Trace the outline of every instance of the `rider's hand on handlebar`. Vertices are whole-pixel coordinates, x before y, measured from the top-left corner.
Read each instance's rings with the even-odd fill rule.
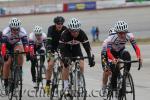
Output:
[[[112,62],[113,64],[117,64],[119,60],[120,59],[113,59]]]
[[[140,66],[142,67],[143,60],[140,56],[138,59],[140,62]]]
[[[93,55],[89,57],[89,63],[90,67],[94,67],[95,66],[94,55],[92,54]]]

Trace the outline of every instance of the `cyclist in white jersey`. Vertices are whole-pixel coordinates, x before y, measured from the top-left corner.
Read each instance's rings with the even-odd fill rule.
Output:
[[[8,84],[8,78],[10,70],[10,66],[12,62],[11,62],[12,57],[10,54],[7,58],[6,55],[6,48],[8,52],[11,53],[16,52],[16,50],[19,50],[19,52],[23,52],[25,49],[25,52],[28,52],[28,39],[27,34],[24,28],[22,27],[21,26],[21,22],[20,20],[16,18],[12,18],[9,23],[9,27],[6,27],[3,31],[2,39],[1,54],[4,58],[5,62],[4,63],[3,75],[5,88],[7,88]],[[23,62],[23,55],[19,55],[18,58],[18,63],[21,68],[22,68]]]
[[[29,44],[30,56],[28,60],[30,59],[31,63],[31,68],[32,80],[35,86],[36,86],[35,81],[36,83],[36,72],[35,68],[36,64],[35,66],[36,62],[36,57],[33,55],[37,53],[36,52],[39,54],[44,53],[46,52],[45,45],[47,37],[45,33],[42,31],[42,27],[40,26],[38,26],[36,25],[33,30],[33,32],[29,34]],[[43,62],[45,62],[45,57],[43,54]]]
[[[102,47],[101,57],[103,72],[102,85],[101,96],[106,96],[106,85],[108,80],[108,76],[112,73],[113,73],[113,66],[117,63],[117,59],[127,60],[129,61],[131,60],[131,56],[129,52],[125,49],[125,44],[129,41],[133,47],[136,53],[137,57],[137,59],[141,59],[140,49],[136,43],[135,39],[134,38],[133,33],[128,32],[128,26],[126,22],[122,21],[118,21],[115,25],[114,30],[113,28],[112,33],[109,33],[109,35],[104,41]],[[128,69],[127,67],[128,71],[130,71],[131,64],[129,63],[127,63]],[[114,86],[114,88],[116,88],[115,86],[116,82],[115,80],[117,79],[111,79],[115,81]],[[114,75],[116,74],[111,74]]]

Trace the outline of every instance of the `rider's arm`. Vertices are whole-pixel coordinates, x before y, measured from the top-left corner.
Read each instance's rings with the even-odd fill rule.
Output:
[[[91,51],[91,47],[87,36],[82,30],[81,33],[82,31],[81,36],[79,33],[79,37],[80,36],[82,37],[80,39],[83,46],[89,58],[90,57],[92,56]]]
[[[112,37],[114,36],[109,36],[104,42],[103,44],[105,47],[108,59],[112,60],[116,59],[115,58],[111,52],[113,41],[112,43],[113,39]]]
[[[43,33],[43,39],[44,47],[46,47],[47,37],[45,33]]]
[[[46,46],[47,50],[51,50],[52,48],[52,35],[53,31],[52,33],[52,27],[49,27],[48,30],[47,37],[47,41]]]
[[[28,35],[26,31],[22,26],[20,30],[21,32],[20,37],[21,35],[21,40],[23,44],[24,48],[27,44],[28,46],[29,41],[28,43]]]
[[[132,33],[128,33],[128,35],[127,36],[130,42],[134,49],[136,53],[137,58],[140,58],[141,56],[140,49],[136,42]]]
[[[6,46],[7,48],[6,44],[8,43],[8,37],[4,35],[2,37],[1,43],[2,41],[1,48],[1,55],[4,57],[6,53]]]
[[[24,36],[21,38],[23,45],[24,46],[28,45],[29,41],[28,43],[28,37],[26,36]]]

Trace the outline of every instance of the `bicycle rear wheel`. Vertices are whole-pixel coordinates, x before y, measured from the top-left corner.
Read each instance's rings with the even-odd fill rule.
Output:
[[[130,73],[128,72],[126,72],[126,76],[124,76],[123,82],[122,86],[123,85],[122,89],[120,90],[121,92],[120,91],[121,95],[120,93],[120,99],[118,100],[135,100],[135,92],[133,79]]]

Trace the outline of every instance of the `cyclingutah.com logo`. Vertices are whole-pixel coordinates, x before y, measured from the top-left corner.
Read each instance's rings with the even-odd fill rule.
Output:
[[[51,95],[47,95],[46,92],[45,94],[43,89],[39,89],[38,93],[35,89],[23,89],[22,92],[22,96],[25,97],[30,97],[28,98],[37,97],[37,98],[44,97],[48,97]],[[100,97],[100,90],[92,90],[85,92],[81,92],[80,94],[80,97],[86,97],[84,96],[89,97]],[[1,97],[6,97],[7,96],[5,92],[5,90],[0,89],[0,97],[3,98]],[[79,96],[79,93],[78,95],[77,91],[73,90],[74,91],[71,91],[73,97],[75,97]],[[56,93],[62,93],[62,90],[60,90]],[[20,91],[15,91],[16,94],[19,94]]]

